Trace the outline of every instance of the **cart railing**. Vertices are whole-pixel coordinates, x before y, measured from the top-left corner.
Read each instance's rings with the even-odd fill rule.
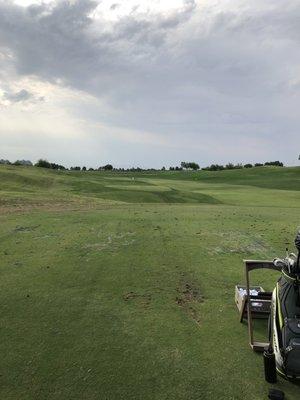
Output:
[[[274,265],[274,261],[262,260],[244,260],[245,267],[246,283],[246,295],[247,315],[248,327],[249,339],[249,343],[251,347],[254,351],[262,351],[269,346],[269,342],[259,342],[254,340],[253,327],[253,322],[251,306],[251,300],[252,296],[250,294],[250,277],[249,275],[250,271],[258,269],[268,269],[275,270],[281,272],[281,267]],[[241,321],[243,319],[241,316]]]

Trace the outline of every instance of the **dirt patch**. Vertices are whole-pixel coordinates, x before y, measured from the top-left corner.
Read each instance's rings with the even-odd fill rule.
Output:
[[[97,251],[100,251],[106,248],[107,246],[107,244],[105,243],[94,243],[92,244],[87,244],[82,248],[87,249],[93,249]]]
[[[133,232],[125,232],[123,233],[113,234],[106,236],[108,237],[103,237],[103,241],[101,242],[93,243],[89,243],[85,244],[82,248],[85,250],[92,251],[92,250],[97,251],[101,251],[107,249],[109,249],[115,251],[119,250],[122,246],[128,246],[132,245],[135,241],[136,240],[132,236],[136,234]],[[102,236],[99,232],[98,237]]]
[[[210,254],[226,254],[230,253],[237,254],[259,254],[267,258],[268,254],[272,253],[272,249],[270,245],[263,239],[262,235],[257,234],[253,235],[237,231],[229,231],[227,232],[220,232],[215,234],[218,238],[218,245],[210,249]]]
[[[177,305],[181,307],[187,315],[191,318],[198,324],[200,324],[200,316],[199,311],[197,306],[205,300],[198,286],[190,282],[182,282],[177,289],[178,294],[175,299]]]
[[[145,307],[149,306],[150,303],[152,298],[151,294],[141,294],[131,291],[132,292],[128,292],[123,295],[123,300],[126,302],[136,301],[138,303],[142,306]]]
[[[22,232],[24,233],[33,231],[37,229],[40,225],[37,225],[33,226],[16,226],[16,229],[15,227],[14,232]]]
[[[102,199],[97,199],[97,201],[92,200],[85,197],[81,200],[75,199],[68,199],[68,201],[64,201],[54,200],[52,202],[42,201],[30,201],[21,199],[17,201],[15,199],[11,200],[4,201],[3,199],[0,199],[0,214],[4,215],[13,213],[16,214],[22,214],[30,212],[38,212],[43,211],[48,212],[58,212],[81,211],[86,211],[104,209],[111,208],[112,205],[117,205],[122,203],[118,202],[109,201]]]

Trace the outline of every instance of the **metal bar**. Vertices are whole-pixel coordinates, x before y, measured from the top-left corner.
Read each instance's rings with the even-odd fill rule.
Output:
[[[275,266],[273,261],[265,260],[244,260],[244,262],[247,266],[248,270],[249,271],[257,269],[270,269],[278,271],[281,271],[281,267]]]
[[[246,274],[246,278],[247,294],[246,292],[247,300],[247,313],[248,329],[250,346],[252,347],[253,345],[253,334],[252,315],[251,310],[250,295],[250,291],[249,272],[248,265],[247,262],[245,266]]]
[[[268,269],[275,270],[281,272],[281,267],[275,266],[273,261],[257,260],[244,260],[245,266],[246,279],[247,291],[246,295],[247,301],[247,315],[248,325],[249,341],[251,348],[255,351],[263,351],[266,346],[268,346],[268,343],[258,342],[254,342],[253,335],[253,325],[251,307],[250,283],[249,272],[256,269]]]

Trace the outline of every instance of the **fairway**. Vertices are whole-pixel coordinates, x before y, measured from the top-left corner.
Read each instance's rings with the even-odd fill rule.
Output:
[[[34,167],[0,166],[1,310],[1,377],[0,398],[7,400],[95,400],[128,400],[211,400],[255,400],[267,398],[268,384],[264,382],[263,357],[252,352],[249,347],[246,324],[240,324],[234,300],[234,286],[244,281],[243,258],[272,259],[277,256],[284,256],[287,243],[292,252],[296,228],[300,225],[300,168],[265,167],[228,171],[172,172],[168,171],[135,173],[55,171]],[[280,379],[275,387],[285,391],[288,400],[300,399],[300,385]],[[275,285],[277,273],[257,272],[252,280],[270,290]],[[266,326],[260,324],[256,333],[263,338]]]

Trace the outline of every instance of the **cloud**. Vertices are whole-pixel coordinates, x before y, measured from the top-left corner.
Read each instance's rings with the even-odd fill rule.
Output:
[[[300,54],[297,50],[300,37],[300,4],[296,2],[251,1],[241,0],[183,1],[176,7],[167,9],[151,8],[151,2],[128,2],[128,12],[121,14],[122,4],[107,1],[105,9],[104,3],[90,0],[61,1],[34,4],[24,7],[7,0],[0,0],[0,83],[6,99],[13,103],[26,101],[47,95],[35,92],[32,97],[29,88],[14,90],[5,89],[4,81],[14,85],[17,80],[30,79],[93,96],[96,102],[82,104],[80,95],[65,107],[71,118],[85,120],[87,124],[102,124],[111,128],[111,139],[114,131],[132,131],[137,143],[150,132],[153,138],[160,137],[170,153],[169,160],[176,162],[180,152],[174,149],[174,144],[185,151],[185,159],[196,156],[206,162],[226,161],[234,156],[237,161],[256,159],[261,156],[283,158],[290,162],[294,159],[293,150],[300,142],[298,131],[300,119],[298,110]],[[149,155],[146,145],[140,156],[149,166],[155,157]],[[128,159],[133,155],[128,147]],[[283,156],[282,147],[287,151]]]
[[[9,93],[5,92],[3,96],[5,100],[8,100],[13,103],[16,102],[21,102],[26,101],[32,98],[32,94],[27,91],[28,90],[23,89],[18,92],[14,93]]]
[[[5,106],[14,104],[19,103],[32,104],[40,102],[45,100],[44,96],[36,95],[32,93],[25,89],[22,89],[16,92],[11,91],[7,92],[3,92],[2,99],[0,103],[0,105]]]

